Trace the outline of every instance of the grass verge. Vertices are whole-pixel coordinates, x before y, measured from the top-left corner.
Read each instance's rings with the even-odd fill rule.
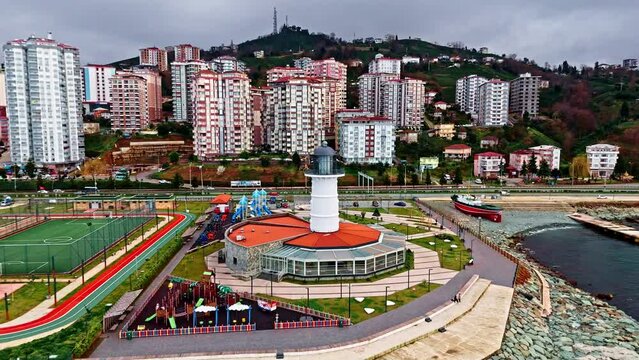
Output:
[[[466,249],[462,240],[458,236],[447,234],[441,234],[436,236],[414,239],[408,241],[412,243],[432,250],[438,253],[441,266],[447,269],[459,271],[472,258],[472,254]],[[452,248],[453,243],[458,248]],[[430,245],[430,241],[436,244],[434,245]],[[448,243],[443,240],[451,240]]]
[[[207,271],[207,269],[204,257],[209,255],[223,248],[225,243],[221,242],[217,242],[206,247],[188,254],[181,260],[172,273],[172,275],[196,281],[200,280],[204,271]]]

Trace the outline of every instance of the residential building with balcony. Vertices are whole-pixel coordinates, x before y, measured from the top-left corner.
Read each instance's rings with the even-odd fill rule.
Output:
[[[214,59],[210,62],[210,68],[214,71],[222,73],[223,72],[245,72],[247,69],[245,63],[232,56],[221,56]]]
[[[3,46],[6,76],[5,82],[7,106],[6,111],[9,122],[9,135],[11,162],[24,165],[31,159],[38,165],[57,165],[61,166],[80,163],[84,158],[84,138],[82,124],[82,75],[79,60],[79,50],[72,46],[55,41],[51,33],[45,38],[30,37],[26,39],[11,40]]]
[[[208,68],[207,64],[202,61],[191,61],[187,62],[171,62],[172,99],[173,97],[173,121],[181,121],[192,122],[194,117],[193,112],[194,111],[193,100],[194,96],[193,81],[199,72]]]
[[[463,144],[455,144],[445,147],[443,152],[444,158],[457,161],[464,160],[470,157],[472,150],[470,146]]]
[[[269,84],[277,81],[282,78],[292,78],[305,77],[307,72],[303,69],[298,67],[293,67],[287,66],[285,67],[275,67],[270,69],[266,72],[267,76],[267,83]]]
[[[174,50],[175,58],[175,62],[183,62],[196,61],[200,60],[200,48],[193,46],[190,44],[182,44],[174,46]]]
[[[535,155],[538,160],[538,167],[542,160],[546,160],[551,170],[560,168],[561,148],[551,145],[541,145],[537,146],[531,147],[529,149]]]
[[[390,58],[386,58],[381,54],[377,54],[373,60],[369,63],[368,68],[368,73],[373,74],[379,73],[394,74],[399,76],[401,72],[402,63],[402,59]]]
[[[338,135],[339,149],[339,153],[343,158],[346,163],[372,164],[381,163],[391,164],[394,156],[395,140],[395,122],[388,118],[376,116],[357,116],[353,117],[340,118],[338,125],[339,129]]]
[[[480,126],[503,126],[508,123],[509,97],[509,83],[498,79],[492,79],[487,82],[479,86],[479,95],[477,123]]]
[[[619,147],[614,145],[606,144],[594,144],[586,147],[586,154],[591,178],[610,178],[614,170],[619,154]]]
[[[155,47],[151,47],[147,48],[140,49],[139,60],[139,64],[143,66],[155,66],[161,72],[168,71],[168,59],[166,50]]]
[[[83,101],[87,102],[111,103],[110,84],[110,80],[116,71],[115,67],[107,65],[100,65],[90,64],[83,67]]]
[[[473,119],[477,117],[479,105],[479,87],[488,81],[486,78],[476,75],[468,75],[457,80],[456,84],[455,103],[459,105],[461,111],[470,114]]]
[[[474,155],[474,169],[473,173],[475,177],[484,178],[496,178],[500,176],[501,166],[503,163],[505,167],[505,159],[504,155],[499,153],[493,152],[482,152]]]
[[[541,80],[541,76],[534,76],[529,73],[525,73],[510,82],[510,87],[509,112],[517,115],[522,116],[527,112],[532,119],[537,118],[539,111],[539,92]]]

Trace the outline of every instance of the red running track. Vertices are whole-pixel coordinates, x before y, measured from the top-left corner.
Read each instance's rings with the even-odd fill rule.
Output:
[[[48,323],[63,317],[76,306],[82,302],[85,298],[98,289],[107,281],[121,270],[130,264],[138,256],[151,246],[182,221],[186,216],[182,214],[175,214],[170,222],[159,231],[154,234],[145,242],[126,255],[104,271],[99,276],[82,288],[59,306],[40,318],[21,324],[0,328],[0,334],[10,334],[34,328]]]

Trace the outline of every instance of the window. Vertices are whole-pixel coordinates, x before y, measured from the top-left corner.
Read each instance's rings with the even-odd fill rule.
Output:
[[[238,261],[237,263],[237,258],[235,257],[233,257],[233,264],[236,265],[237,265]]]

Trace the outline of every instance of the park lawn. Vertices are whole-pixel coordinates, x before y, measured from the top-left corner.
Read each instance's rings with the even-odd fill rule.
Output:
[[[46,282],[29,282],[8,297],[10,300],[9,305],[9,309],[10,319],[14,319],[24,314],[45,300],[48,293],[48,287]],[[59,281],[56,286],[58,291],[68,284],[68,282]],[[0,318],[0,324],[4,323],[8,320],[2,315]],[[53,291],[53,282],[51,285],[51,291]]]
[[[376,208],[381,214],[385,214],[388,213],[387,209],[379,207],[378,208],[370,207],[351,207],[346,209],[346,210],[353,211],[357,211],[361,212],[362,211],[371,213],[375,211]]]
[[[423,228],[415,227],[399,224],[391,223],[387,224],[381,224],[386,228],[392,230],[399,233],[410,235],[412,235],[426,232],[427,231]]]
[[[420,210],[420,209],[412,207],[392,207],[389,209],[391,214],[399,215],[412,216],[419,217],[417,216],[422,216],[423,214]]]
[[[176,211],[184,212],[188,209],[190,213],[200,216],[211,206],[209,202],[203,201],[187,201],[185,205],[185,201],[177,201]]]
[[[471,253],[467,251],[462,240],[457,236],[451,235],[447,235],[444,237],[440,236],[436,236],[414,239],[408,241],[412,243],[438,252],[440,264],[444,268],[452,270],[460,271],[463,267],[472,257]],[[444,242],[445,237],[451,240],[448,244]],[[458,247],[454,249],[449,246],[454,244]],[[435,242],[434,246],[430,245],[429,242]],[[460,254],[461,256],[461,262],[460,259]]]
[[[361,224],[368,225],[377,223],[377,221],[371,218],[363,218],[359,215],[352,215],[341,212],[340,213],[340,218],[356,223]]]
[[[377,296],[375,297],[367,297],[360,303],[351,298],[351,323],[358,323],[367,320],[384,313],[384,296]],[[310,299],[309,304],[310,308],[321,311],[345,317],[348,317],[348,287],[344,286],[344,298],[334,298]],[[393,310],[414,300],[428,293],[429,285],[425,282],[413,286],[409,289],[402,290],[388,296],[388,300],[395,302],[394,306],[388,306],[388,311]],[[278,300],[302,306],[307,306],[307,300],[303,299],[289,300],[291,299],[275,298]],[[351,286],[352,298],[357,297],[357,286]],[[433,291],[441,285],[430,283],[430,291]],[[376,310],[371,314],[367,314],[363,308],[372,308]],[[258,295],[268,297],[263,294]]]
[[[225,244],[222,242],[217,242],[202,249],[186,254],[184,257],[176,267],[172,273],[172,275],[183,278],[198,281],[201,279],[203,272],[208,271],[204,258],[205,257],[223,248]]]

